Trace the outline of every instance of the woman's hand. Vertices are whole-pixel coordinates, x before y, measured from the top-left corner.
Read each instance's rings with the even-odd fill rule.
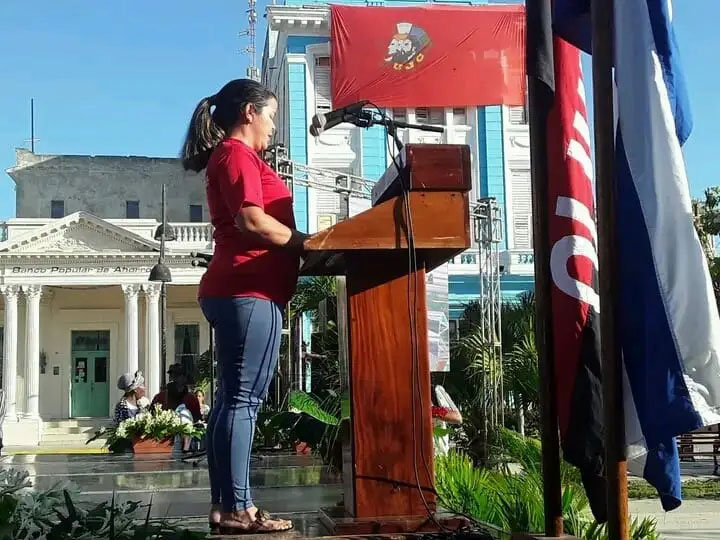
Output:
[[[305,252],[305,245],[310,236],[312,236],[292,228],[292,232],[290,240],[286,246],[286,247],[296,249]]]

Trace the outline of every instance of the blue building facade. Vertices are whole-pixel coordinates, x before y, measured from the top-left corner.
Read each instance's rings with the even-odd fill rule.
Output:
[[[383,128],[360,130],[356,128],[335,129],[318,142],[307,133],[313,114],[331,110],[329,79],[329,3],[316,0],[286,0],[284,4],[268,6],[268,29],[263,56],[262,79],[278,96],[280,103],[277,138],[289,149],[291,159],[308,165],[341,171],[372,180],[380,178],[390,162],[388,146]],[[446,134],[436,139],[413,133],[402,134],[406,142],[462,143],[470,145],[473,158],[473,198],[494,197],[502,210],[501,273],[501,288],[504,300],[510,300],[522,292],[533,289],[530,231],[529,168],[528,137],[523,111],[501,106],[435,109],[418,108],[387,111],[410,122],[446,125]],[[450,318],[459,318],[466,303],[478,297],[479,291],[477,247],[451,261],[449,268]],[[320,227],[319,223],[328,223],[322,201],[307,187],[295,186],[295,214],[300,229],[312,233]],[[365,0],[340,0],[342,4],[365,6],[416,6],[428,3],[424,1]],[[478,5],[494,2],[447,0],[447,4]]]

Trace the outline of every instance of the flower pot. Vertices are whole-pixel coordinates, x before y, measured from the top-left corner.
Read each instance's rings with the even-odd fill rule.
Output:
[[[133,438],[133,452],[136,454],[172,453],[173,443],[173,439],[168,439],[161,441],[150,439]]]

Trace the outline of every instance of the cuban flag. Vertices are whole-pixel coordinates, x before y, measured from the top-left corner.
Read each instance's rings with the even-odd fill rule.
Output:
[[[694,226],[687,178],[681,147],[691,133],[691,118],[672,21],[671,0],[621,0],[614,2],[614,40],[617,130],[616,135],[617,252],[620,287],[618,332],[623,354],[626,439],[630,472],[644,476],[658,491],[664,510],[672,510],[681,504],[679,460],[675,437],[705,426],[720,423],[720,322],[707,264]],[[589,0],[555,0],[554,31],[590,53]]]

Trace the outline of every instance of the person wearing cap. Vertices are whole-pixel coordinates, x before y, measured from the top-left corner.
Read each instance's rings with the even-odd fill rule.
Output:
[[[123,374],[118,380],[117,385],[118,389],[123,392],[123,396],[116,405],[114,413],[114,424],[117,426],[125,420],[136,416],[144,410],[138,402],[145,396],[144,379],[141,372],[139,371],[134,374],[128,373]]]
[[[151,408],[159,404],[163,410],[176,410],[180,405],[184,405],[187,410],[192,414],[193,422],[199,422],[202,418],[200,405],[195,395],[190,392],[188,388],[188,377],[184,368],[181,364],[177,363],[171,365],[168,370],[169,381],[164,390],[158,393],[153,399],[151,404]]]

